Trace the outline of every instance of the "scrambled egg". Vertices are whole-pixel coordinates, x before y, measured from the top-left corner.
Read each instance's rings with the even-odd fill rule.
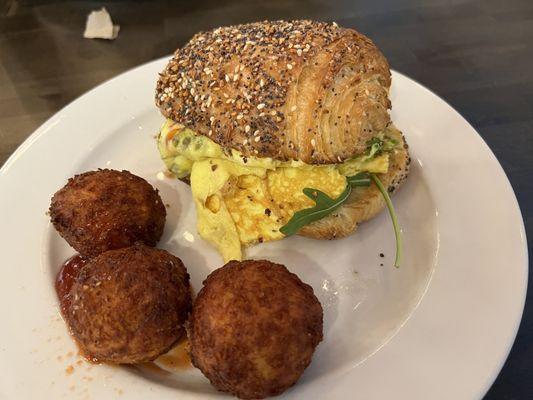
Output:
[[[346,180],[345,176],[340,174],[336,168],[331,166],[320,166],[322,167],[302,168],[286,168],[282,167],[268,173],[267,176],[267,184],[272,198],[277,202],[282,220],[282,226],[287,223],[296,211],[307,208],[313,207],[315,203],[303,193],[303,189],[308,187],[319,190],[326,193],[332,198],[338,197],[344,190],[346,186]]]
[[[218,158],[216,159],[207,159],[194,162],[192,168],[190,178],[192,192],[196,207],[198,218],[197,224],[200,235],[206,240],[213,244],[222,255],[225,261],[241,259],[241,242],[237,226],[234,220],[235,209],[227,204],[226,199],[235,190],[234,181],[240,177],[254,177],[260,179],[265,177],[266,169],[258,167],[245,167],[224,159]],[[246,218],[245,213],[241,217]]]
[[[346,177],[361,171],[381,173],[388,171],[388,154],[368,159],[364,157],[353,159],[339,165],[311,166],[298,161],[284,162],[267,158],[243,157],[239,151],[233,150],[224,151],[220,146],[208,138],[167,120],[161,130],[158,144],[162,159],[169,170],[179,178],[190,176],[191,188],[198,216],[197,225],[200,235],[217,248],[226,262],[232,260],[242,260],[242,246],[248,246],[258,242],[277,240],[285,236],[278,230],[288,222],[296,211],[314,206],[314,202],[303,194],[303,188],[310,187],[320,190],[334,198],[338,197],[346,187]]]

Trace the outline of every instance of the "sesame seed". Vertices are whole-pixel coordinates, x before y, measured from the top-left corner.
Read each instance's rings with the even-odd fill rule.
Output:
[[[316,143],[315,139],[313,139],[315,138],[311,139],[311,143],[312,147],[315,147]]]
[[[223,146],[231,147],[233,133],[235,129],[247,134],[255,132],[254,141],[261,131],[263,140],[284,131],[285,115],[280,110],[298,111],[296,103],[284,106],[292,79],[290,71],[297,68],[297,57],[304,57],[314,47],[330,52],[333,59],[330,68],[334,69],[340,62],[339,52],[348,52],[350,46],[354,56],[372,45],[356,37],[336,52],[330,50],[330,44],[346,34],[346,30],[335,28],[337,24],[303,21],[284,21],[262,22],[218,28],[195,36],[184,46],[177,50],[165,69],[160,73],[156,91],[157,104],[167,117],[181,122],[186,126],[201,132],[207,121],[207,128],[212,127],[210,134],[224,141]],[[261,156],[274,157],[270,149],[260,149]],[[277,73],[273,72],[276,65],[286,66]],[[218,137],[219,133],[227,129],[229,134]],[[346,125],[351,122],[346,118]]]
[[[260,136],[256,136],[258,137],[255,137],[254,141],[257,142],[261,141],[260,140]]]

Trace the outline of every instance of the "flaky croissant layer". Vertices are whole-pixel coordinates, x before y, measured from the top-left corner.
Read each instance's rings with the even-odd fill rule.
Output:
[[[184,47],[177,50],[157,81],[156,102],[163,115],[211,139],[221,146],[238,150],[246,156],[269,157],[279,160],[300,160],[308,164],[339,163],[365,151],[368,140],[384,129],[390,123],[388,91],[390,84],[390,71],[387,61],[371,40],[354,30],[342,28],[333,23],[326,23],[301,20],[291,21],[260,22],[221,28],[196,34]]]

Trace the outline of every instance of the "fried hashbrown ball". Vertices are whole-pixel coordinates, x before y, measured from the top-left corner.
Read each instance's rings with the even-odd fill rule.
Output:
[[[68,243],[84,257],[93,257],[105,251],[130,246],[138,241],[150,246],[155,246],[163,233],[166,211],[158,192],[145,180],[126,171],[103,169],[80,174],[69,179],[68,183],[53,196],[50,207],[51,221],[58,232]]]
[[[191,307],[191,298],[188,273],[180,259],[165,251],[140,244],[134,246],[105,252],[89,261],[82,269],[70,291],[70,303],[65,311],[65,319],[84,356],[94,361],[106,361],[114,363],[136,363],[150,361],[169,350],[183,335],[185,322]]]
[[[191,361],[211,382],[218,389],[245,399],[257,399],[280,394],[296,382],[309,364],[316,347],[322,339],[323,313],[321,305],[313,293],[313,289],[287,270],[285,266],[264,260],[232,261],[209,275],[195,301],[187,327],[189,337]]]

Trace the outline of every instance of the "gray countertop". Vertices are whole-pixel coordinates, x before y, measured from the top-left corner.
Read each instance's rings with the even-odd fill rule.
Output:
[[[444,98],[475,127],[496,155],[510,179],[522,209],[531,248],[533,230],[533,2],[526,0],[501,1],[497,0],[477,1],[431,0],[319,1],[273,0],[260,2],[231,0],[161,1],[70,1],[0,0],[0,165],[44,121],[73,99],[107,79],[134,66],[168,54],[198,31],[216,26],[265,19],[307,18],[336,21],[341,25],[355,28],[371,37],[385,54],[393,68],[417,80]],[[485,399],[533,399],[533,371],[530,366],[533,355],[533,313],[530,290],[523,321],[515,344],[502,372]],[[116,41],[88,40],[82,38],[86,14],[102,5],[106,6],[116,23],[121,25],[120,35]]]

